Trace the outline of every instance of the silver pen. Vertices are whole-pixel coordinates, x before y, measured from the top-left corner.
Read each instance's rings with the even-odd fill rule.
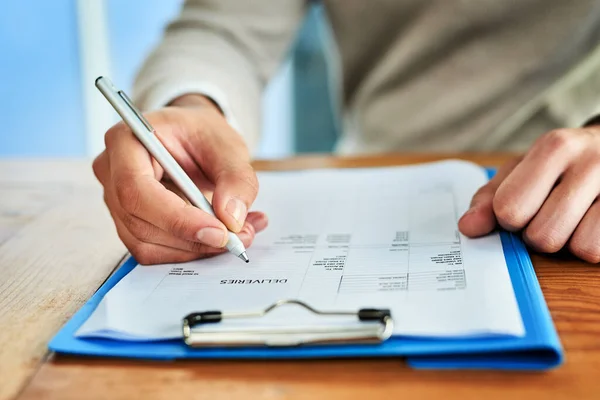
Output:
[[[162,167],[169,176],[182,191],[191,203],[205,212],[216,217],[213,209],[210,203],[156,136],[154,129],[143,115],[138,111],[129,98],[122,90],[116,89],[108,78],[101,76],[95,80],[95,85],[117,112],[139,140]],[[229,251],[247,263],[249,262],[244,245],[236,234],[229,231],[226,247]]]

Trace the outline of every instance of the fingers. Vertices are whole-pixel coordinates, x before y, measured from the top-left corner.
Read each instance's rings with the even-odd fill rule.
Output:
[[[105,201],[109,207],[121,239],[136,258],[140,257],[147,265],[168,260],[168,255],[174,255],[173,249],[194,253],[196,255],[194,259],[220,254],[226,250],[222,248],[216,248],[209,243],[195,242],[181,239],[143,220],[128,213],[121,208],[115,196],[105,190]],[[238,235],[246,247],[250,247],[256,234],[265,229],[268,223],[266,216],[259,212],[253,212],[248,215],[246,223]],[[191,255],[186,255],[180,254],[181,257],[190,257]],[[159,248],[147,245],[161,245]],[[162,248],[168,248],[169,252]]]
[[[106,151],[104,151],[97,156],[92,165],[93,171],[95,176],[102,185],[106,185],[106,182],[110,172],[109,159]]]
[[[198,132],[189,138],[188,150],[194,155],[195,159],[208,179],[214,182],[215,186],[212,203],[215,213],[228,229],[234,232],[239,232],[243,225],[248,212],[258,193],[259,186],[257,177],[250,163],[250,158],[247,148],[240,135],[221,119],[203,126],[204,130]],[[219,134],[210,131],[217,129]]]
[[[539,211],[523,232],[523,238],[526,243],[535,250],[547,253],[555,253],[564,247],[600,191],[600,162],[596,160],[584,160],[567,170],[560,182],[552,191]]]
[[[145,176],[114,179],[116,196],[121,207],[129,214],[155,226],[175,237],[186,240],[200,242],[215,247],[224,247],[227,241],[227,231],[221,222],[211,215],[187,203],[180,197],[168,190],[153,178]]]
[[[105,136],[106,154],[110,162],[111,173],[109,178],[114,180],[114,171],[125,176],[149,176],[158,179],[162,176],[162,170],[155,170],[156,163],[153,163],[151,156],[141,143],[135,137],[129,128],[123,123],[118,123],[110,129]]]
[[[248,164],[222,171],[216,181],[216,186],[213,198],[213,206],[216,214],[225,224],[228,228],[234,232],[238,232],[243,225],[250,207],[257,195],[258,191],[258,181],[252,168]]]
[[[158,244],[172,248],[195,253],[206,253],[208,249],[212,249],[215,253],[224,251],[224,249],[199,242],[185,240],[174,236],[167,232],[149,223],[127,213],[123,213],[119,218],[121,222],[131,235],[136,239],[141,242],[152,244]]]
[[[598,197],[600,193],[600,131],[590,128],[586,129],[553,131],[540,138],[522,160],[517,160],[501,169],[495,178],[477,192],[472,201],[471,209],[459,220],[459,227],[466,236],[479,236],[492,230],[495,223],[511,231],[522,230],[524,241],[535,250],[546,253],[556,252],[567,246],[571,252],[584,260],[595,263],[600,262],[600,207]]]
[[[248,215],[246,222],[250,224],[255,229],[256,233],[258,233],[264,230],[268,225],[268,220],[267,215],[261,212],[252,212],[248,214]]]
[[[119,216],[112,214],[120,238],[134,257],[140,264],[148,265],[177,262],[184,262],[214,256],[227,252],[221,248],[216,248],[201,244],[187,241],[176,238],[167,233],[140,220],[134,221],[127,220],[123,221]],[[251,246],[256,234],[266,228],[266,220],[263,214],[250,213],[247,222],[238,235],[246,248]],[[252,225],[251,221],[257,225]]]
[[[111,211],[117,232],[119,237],[139,264],[146,265],[169,263],[174,263],[191,261],[198,258],[205,256],[205,254],[186,251],[179,249],[173,248],[159,244],[150,243],[139,240],[128,230],[123,222],[115,215]]]
[[[227,228],[236,232],[245,245],[250,246],[256,234],[266,227],[268,222],[264,213],[247,213],[257,195],[258,182],[251,166],[248,151],[242,139],[217,112],[207,113],[175,107],[161,110],[148,116],[157,131],[159,138],[194,182],[211,202],[218,218],[193,206],[174,189],[161,167],[151,156],[126,125],[121,122],[109,130],[105,136],[106,149],[93,163],[94,173],[104,188],[106,202],[115,222],[120,237],[140,262],[157,263],[172,261],[177,262],[222,253],[227,242]]]
[[[167,189],[156,179],[155,172],[150,156],[145,149],[129,131],[123,130],[112,135],[107,133],[107,149],[110,160],[110,171],[111,191],[116,197],[118,204],[127,214],[146,222],[178,238],[188,241],[198,242],[219,248],[225,246],[227,239],[227,234],[225,226],[213,216],[187,203],[183,199]]]
[[[488,183],[479,189],[473,197],[469,210],[460,219],[458,225],[460,231],[465,235],[469,237],[476,237],[488,234],[496,227],[497,220],[494,214],[493,205],[494,197],[499,186],[521,160],[522,159],[518,158],[509,162],[502,166]]]
[[[538,212],[546,199],[564,172],[581,151],[583,141],[577,139],[572,132],[565,130],[557,130],[543,136],[532,148],[524,158],[504,180],[498,188],[493,201],[493,207],[498,223],[504,228],[510,231],[516,231],[524,228]]]
[[[569,250],[576,256],[590,263],[600,263],[600,201],[596,201],[587,211],[583,219],[577,227],[568,244]]]

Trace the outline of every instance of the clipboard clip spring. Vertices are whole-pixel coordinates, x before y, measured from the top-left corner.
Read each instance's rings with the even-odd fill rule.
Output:
[[[191,313],[184,318],[182,326],[184,342],[190,347],[265,346],[273,347],[296,346],[308,344],[355,344],[359,343],[368,344],[374,344],[383,342],[391,336],[393,329],[393,320],[389,309],[362,308],[356,312],[344,311],[324,311],[318,310],[299,300],[281,300],[257,312],[225,313],[221,311],[208,311]],[[297,305],[317,315],[326,316],[356,316],[361,325],[357,326],[321,325],[310,327],[289,327],[251,328],[240,330],[222,330],[206,328],[205,326],[218,323],[228,319],[251,318],[263,317],[270,312],[285,305]]]

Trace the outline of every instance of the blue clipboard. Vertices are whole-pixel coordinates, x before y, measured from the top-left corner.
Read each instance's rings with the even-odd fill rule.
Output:
[[[517,235],[501,231],[501,238],[511,280],[526,332],[524,337],[500,337],[457,339],[440,339],[394,336],[379,345],[321,345],[281,348],[252,347],[244,348],[190,348],[181,340],[170,340],[146,342],[133,342],[104,339],[76,338],[75,333],[91,315],[108,291],[136,266],[137,262],[132,257],[119,268],[91,298],[65,325],[49,343],[49,349],[54,352],[75,355],[162,360],[191,359],[277,359],[402,357],[411,367],[426,369],[499,369],[522,370],[547,370],[561,365],[564,359],[564,353],[529,256],[524,245]]]

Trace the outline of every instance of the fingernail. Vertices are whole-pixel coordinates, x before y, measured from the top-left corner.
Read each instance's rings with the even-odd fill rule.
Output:
[[[236,221],[239,225],[240,229],[243,225],[246,217],[247,211],[246,205],[240,200],[233,197],[226,205],[226,212],[230,214]]]
[[[217,247],[219,248],[224,246],[225,242],[225,231],[218,228],[210,227],[205,227],[198,231],[196,235],[198,241],[209,246],[213,247]]]

